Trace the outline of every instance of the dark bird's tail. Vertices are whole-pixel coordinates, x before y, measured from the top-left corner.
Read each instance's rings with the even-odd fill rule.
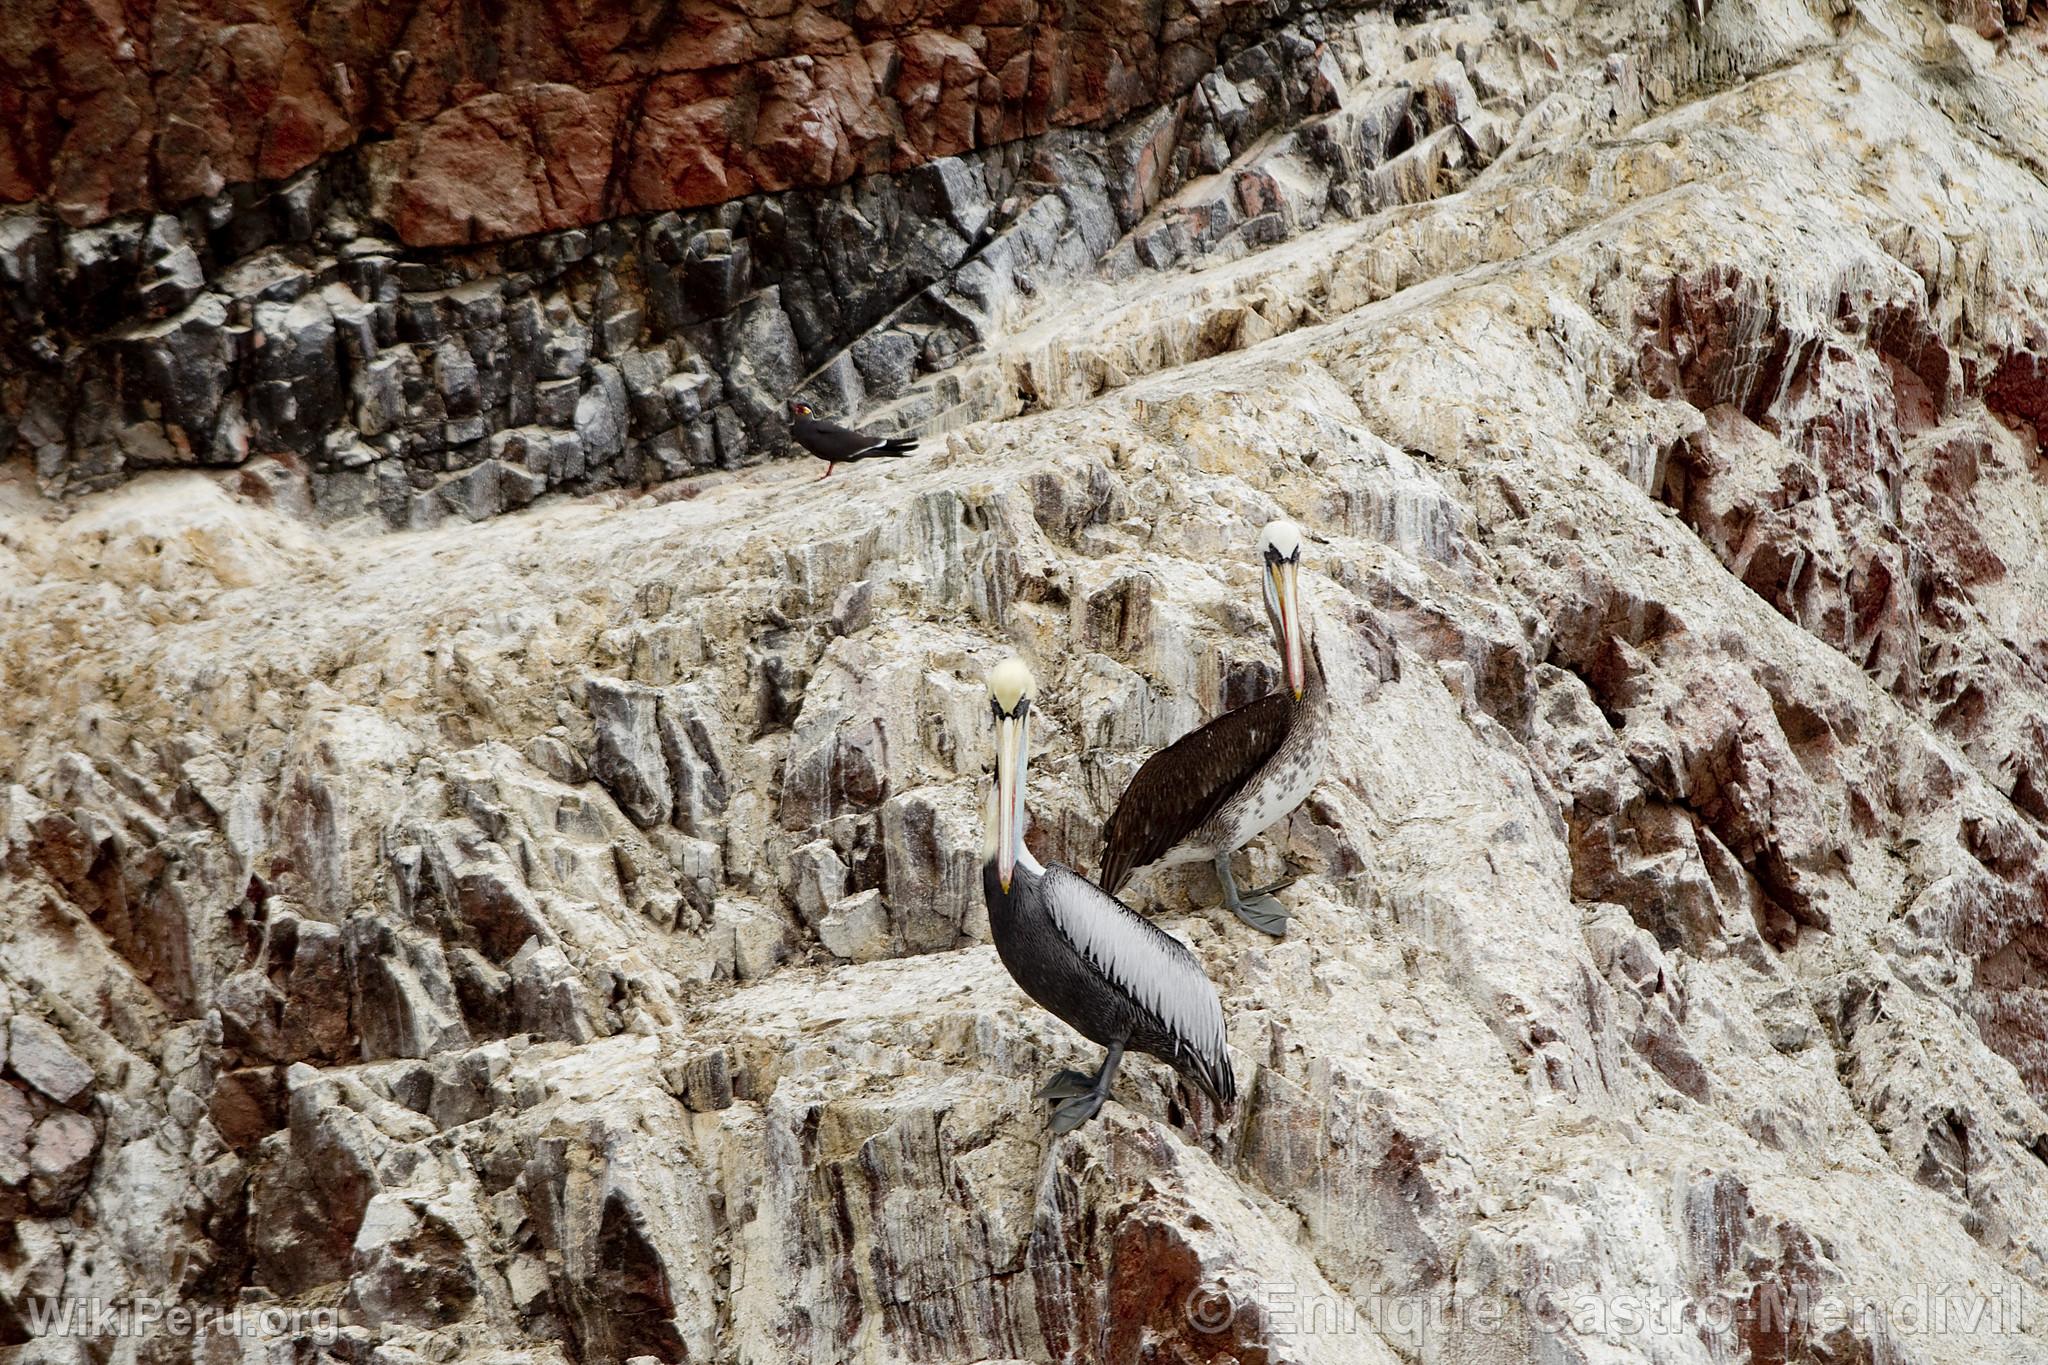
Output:
[[[907,454],[915,450],[918,444],[918,438],[911,436],[901,436],[887,439],[881,443],[877,449],[882,452],[897,454]]]

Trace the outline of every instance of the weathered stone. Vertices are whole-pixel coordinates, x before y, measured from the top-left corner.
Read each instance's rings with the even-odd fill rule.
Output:
[[[734,1099],[728,1056],[724,1050],[718,1049],[669,1064],[664,1070],[671,1091],[692,1112],[713,1112],[729,1108]]]
[[[819,939],[831,953],[843,960],[866,962],[893,955],[889,913],[878,890],[868,890],[834,903],[816,924]]]
[[[100,1137],[92,1121],[83,1115],[66,1110],[57,1110],[45,1116],[36,1126],[30,1139],[28,1157],[28,1188],[31,1204],[45,1214],[66,1211],[82,1192],[89,1177]]]
[[[558,945],[544,944],[537,937],[528,940],[508,967],[512,983],[514,1018],[519,1027],[542,1038],[576,1043],[587,1042],[610,1031],[604,1026],[600,1009],[586,984]]]
[[[536,402],[534,421],[545,427],[567,428],[574,427],[581,385],[574,378],[541,382],[535,386]]]
[[[19,1187],[28,1179],[29,1171],[28,1161],[30,1134],[35,1122],[33,1111],[22,1091],[10,1085],[0,1084],[0,1186]]]
[[[408,389],[420,380],[418,363],[410,350],[402,349],[383,353],[357,373],[353,381],[355,425],[367,436],[376,436],[397,430],[405,424],[409,415]]]
[[[853,345],[852,355],[869,392],[877,398],[893,397],[903,392],[909,385],[914,373],[921,346],[917,339],[901,331],[891,330],[868,333]]]
[[[729,231],[720,229],[700,233],[691,239],[684,253],[684,298],[690,309],[699,317],[716,318],[729,313],[749,291],[751,280],[751,254],[749,245],[744,238],[735,241]]]
[[[585,680],[584,688],[595,733],[595,746],[589,762],[591,774],[612,793],[624,812],[642,827],[668,821],[674,809],[670,774],[658,728],[658,694],[614,680],[593,677]]]
[[[44,1095],[60,1104],[68,1104],[77,1099],[94,1081],[92,1068],[69,1048],[60,1034],[40,1018],[18,1012],[10,1022],[7,1065],[12,1071]]]
[[[200,259],[186,239],[181,222],[168,215],[159,215],[151,223],[143,242],[143,258],[148,267],[138,286],[139,298],[144,314],[153,317],[167,316],[188,306],[205,287],[205,276]]]
[[[576,403],[573,424],[588,465],[594,467],[607,463],[623,452],[628,428],[627,391],[619,371],[611,365],[600,363],[592,367],[592,382]]]
[[[444,409],[450,417],[463,417],[475,414],[481,400],[477,368],[466,345],[452,337],[442,341],[435,349],[433,363],[434,382],[442,397]]]

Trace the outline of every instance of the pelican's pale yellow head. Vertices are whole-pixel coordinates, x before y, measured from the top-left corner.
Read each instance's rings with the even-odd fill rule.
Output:
[[[1029,854],[1023,851],[1024,808],[1023,804],[1028,758],[1028,720],[1036,687],[1031,672],[1023,661],[1013,656],[1003,660],[988,672],[986,681],[995,733],[996,780],[987,803],[987,834],[983,856],[993,860],[1002,890],[1007,894],[1020,860],[1030,867]]]
[[[987,673],[986,682],[991,699],[1000,715],[1015,715],[1021,703],[1035,696],[1036,684],[1030,670],[1021,659],[1011,655],[999,663]]]
[[[1294,522],[1284,519],[1279,519],[1268,523],[1261,531],[1258,544],[1258,554],[1262,561],[1273,556],[1286,560],[1298,559],[1301,552],[1302,540],[1300,529]]]
[[[1303,538],[1299,526],[1283,518],[1267,524],[1261,531],[1257,547],[1262,570],[1262,594],[1278,640],[1287,684],[1297,701],[1304,692],[1306,643],[1299,596],[1299,573]]]

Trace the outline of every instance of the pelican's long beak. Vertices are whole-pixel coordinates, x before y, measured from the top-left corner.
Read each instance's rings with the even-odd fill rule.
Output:
[[[1296,701],[1302,697],[1305,685],[1304,644],[1298,591],[1298,560],[1268,562],[1267,568],[1279,607],[1279,641],[1287,685]]]
[[[1025,778],[1028,756],[1027,707],[1020,707],[1018,714],[998,716],[996,726],[996,786],[993,815],[998,877],[1003,891],[1009,892],[1023,839]]]

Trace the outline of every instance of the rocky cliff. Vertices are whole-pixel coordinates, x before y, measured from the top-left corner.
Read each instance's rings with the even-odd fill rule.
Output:
[[[228,188],[123,173],[95,200],[56,131],[90,126],[53,77],[19,82],[10,177],[46,204],[0,222],[9,421],[26,447],[0,489],[0,1327],[28,1362],[220,1361],[267,1349],[308,1365],[488,1361],[2038,1362],[2048,1350],[2048,696],[2048,27],[2021,6],[1720,0],[1699,11],[1644,1],[1564,16],[1539,6],[1145,13],[1156,43],[1072,130],[1026,118],[991,135],[746,182],[731,204],[605,197],[523,240],[442,249],[366,166],[414,164],[510,99],[519,157],[566,180],[579,164],[536,114],[552,99],[653,103],[693,30],[418,10],[418,105],[365,77],[333,120],[217,118],[205,147]],[[1218,1120],[1139,1060],[1098,1122],[1050,1140],[1032,1089],[1093,1051],[1015,991],[990,948],[977,883],[988,663],[1016,650],[1041,678],[1031,846],[1085,869],[1121,784],[1152,749],[1274,681],[1248,547],[1275,514],[1310,527],[1308,591],[1340,721],[1328,780],[1250,856],[1258,877],[1301,867],[1284,943],[1217,913],[1207,870],[1141,877],[1131,896],[1194,947],[1222,992],[1242,1100]],[[773,404],[793,391],[939,434],[916,458],[812,483],[812,464],[770,463]],[[270,1337],[52,1335],[47,1305],[141,1299],[275,1314]],[[266,67],[304,110],[351,68],[316,9]],[[147,166],[195,139],[174,81],[116,74]],[[152,73],[179,35],[166,21],[107,50]],[[857,39],[968,19],[853,8]],[[203,50],[268,52],[283,23],[256,16]],[[1047,40],[1076,70],[1092,59],[1079,10]]]

